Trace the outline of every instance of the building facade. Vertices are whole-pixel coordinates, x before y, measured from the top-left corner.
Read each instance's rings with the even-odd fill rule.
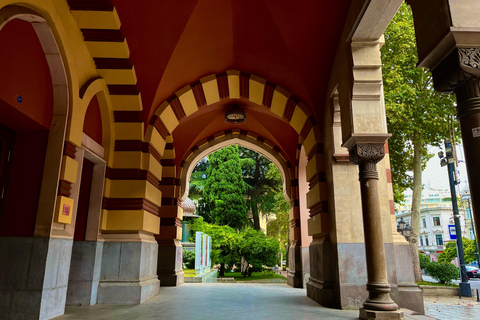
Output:
[[[451,236],[453,232],[455,236],[453,213],[453,209],[449,190],[445,189],[441,189],[437,190],[433,189],[424,189],[422,193],[420,216],[420,230],[418,242],[419,251],[427,255],[433,260],[438,260],[438,254],[444,251],[447,242],[454,241]],[[412,194],[406,194],[404,205],[396,205],[396,210],[397,224],[402,220],[408,225],[411,225],[411,212]],[[459,211],[460,215],[460,223],[462,231],[462,237],[466,237],[470,238],[472,230],[471,223],[469,226],[470,219],[465,219],[469,212],[462,207]]]
[[[415,283],[408,243],[396,231],[383,94],[380,49],[384,41],[383,33],[402,2],[398,0],[280,1],[220,1],[202,0],[176,1],[76,0],[0,0],[0,288],[0,311],[4,318],[50,319],[64,313],[65,305],[120,304],[141,303],[159,293],[160,285],[180,286],[183,282],[181,237],[183,213],[179,203],[187,197],[189,175],[200,159],[225,145],[238,144],[265,155],[281,169],[285,197],[291,203],[288,285],[303,287],[303,264],[309,263],[310,275],[306,283],[307,295],[322,305],[337,308],[359,308],[361,319],[403,319],[399,306],[423,312],[422,292]],[[479,109],[480,3],[467,0],[409,0],[414,15],[420,66],[432,68],[436,90],[456,95],[474,209],[480,206],[480,113]],[[228,110],[242,110],[247,122],[237,126],[224,121]]]

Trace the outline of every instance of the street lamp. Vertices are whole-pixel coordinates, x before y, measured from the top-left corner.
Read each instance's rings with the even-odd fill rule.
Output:
[[[401,218],[397,225],[397,232],[398,232],[403,236],[405,237],[408,242],[411,232],[411,230],[408,224],[403,219],[403,217],[401,217]]]
[[[462,196],[462,200],[466,200],[468,203],[468,207],[470,214],[470,218],[472,226],[472,229],[474,236],[475,252],[475,254],[477,258],[478,267],[480,267],[480,259],[479,254],[478,247],[475,235],[475,231],[473,217],[473,213],[471,209],[470,200],[471,198],[470,193],[465,192]]]
[[[455,181],[454,174],[455,159],[453,153],[453,147],[451,142],[447,139],[445,141],[445,152],[447,156],[443,157],[443,152],[439,152],[438,155],[441,160],[441,166],[447,166],[449,177],[451,196],[453,210],[453,214],[455,226],[457,250],[458,258],[459,258],[461,282],[459,285],[460,289],[460,296],[472,297],[470,284],[466,275],[465,261],[464,256],[462,239],[462,235],[460,223],[460,218],[457,201],[455,189],[455,184],[457,184],[457,181]]]

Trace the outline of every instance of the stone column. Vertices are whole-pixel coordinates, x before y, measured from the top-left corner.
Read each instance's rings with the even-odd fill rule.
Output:
[[[448,93],[455,93],[457,100],[457,117],[460,123],[467,170],[477,239],[480,235],[480,48],[457,48],[432,71],[436,91]]]
[[[363,306],[360,310],[360,319],[403,319],[403,312],[398,310],[398,306],[391,298],[390,293],[391,289],[388,281],[384,241],[379,198],[378,193],[378,173],[375,165],[385,156],[384,143],[356,143],[349,151],[351,160],[359,165],[359,178],[361,189],[363,220],[368,281],[367,288],[369,295]]]

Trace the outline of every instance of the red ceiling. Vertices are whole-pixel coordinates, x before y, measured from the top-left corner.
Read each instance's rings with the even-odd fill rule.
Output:
[[[145,121],[149,119],[161,103],[183,87],[207,75],[232,70],[238,70],[259,76],[286,89],[299,98],[311,108],[319,120],[323,117],[322,108],[337,46],[351,1],[346,0],[181,0],[149,1],[113,0],[122,24],[122,31],[128,42],[131,54],[131,60],[135,66],[138,80],[138,87],[142,94]],[[262,134],[275,136],[280,134],[267,128],[268,114],[254,120],[259,115],[251,110],[246,126],[254,126],[253,131]],[[210,132],[226,127],[219,110],[201,121],[209,124],[204,131]],[[285,151],[296,147],[287,142],[294,139],[277,138],[279,144]],[[193,144],[192,136],[184,141],[184,150]],[[195,138],[204,139],[202,129],[195,131]],[[280,131],[297,133],[284,129],[289,125],[279,124]]]

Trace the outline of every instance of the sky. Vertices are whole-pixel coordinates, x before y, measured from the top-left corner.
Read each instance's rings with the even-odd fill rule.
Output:
[[[449,188],[449,184],[448,173],[447,167],[440,167],[440,160],[437,155],[441,149],[437,147],[430,147],[428,152],[436,155],[428,161],[426,169],[423,172],[422,178],[424,186],[427,187],[430,185],[430,188],[438,189],[443,188],[441,189]],[[466,187],[468,187],[468,181],[465,163],[465,159],[463,150],[463,146],[459,145],[461,146],[457,146],[457,159],[458,157],[457,178],[460,180],[459,189],[462,190]]]

